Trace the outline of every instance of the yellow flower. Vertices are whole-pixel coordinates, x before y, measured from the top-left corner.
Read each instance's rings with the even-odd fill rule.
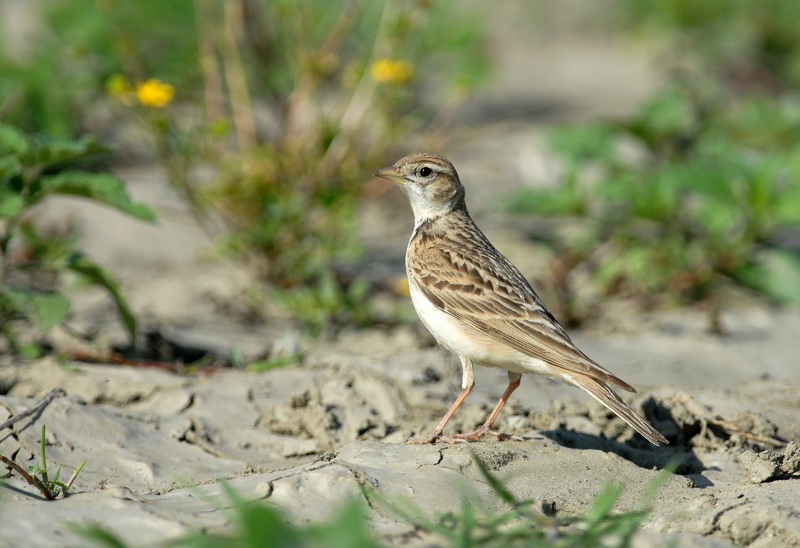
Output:
[[[396,84],[405,82],[411,79],[414,75],[413,66],[410,62],[402,60],[396,60],[384,58],[373,63],[371,70],[371,76],[374,81],[380,83],[385,83]]]
[[[152,78],[144,82],[136,85],[136,97],[140,104],[147,107],[162,108],[170,104],[174,97],[174,86],[165,83],[157,79]]]
[[[410,297],[410,292],[409,283],[407,277],[403,276],[397,278],[392,282],[390,287],[395,294],[399,296],[406,297]]]

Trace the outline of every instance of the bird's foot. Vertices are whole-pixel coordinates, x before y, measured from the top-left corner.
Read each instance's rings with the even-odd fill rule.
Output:
[[[434,432],[428,436],[422,437],[411,437],[406,440],[406,443],[410,444],[419,445],[426,445],[428,444],[433,445],[442,437],[441,432]]]
[[[471,432],[462,434],[456,434],[451,437],[457,440],[468,442],[477,441],[486,435],[491,435],[497,438],[501,441],[525,441],[521,437],[493,430],[485,425],[484,425]]]
[[[458,435],[452,436],[445,436],[440,432],[434,432],[428,436],[419,438],[411,437],[407,439],[406,443],[417,445],[424,445],[428,444],[433,445],[439,441],[450,444],[466,443],[469,440],[461,439]]]

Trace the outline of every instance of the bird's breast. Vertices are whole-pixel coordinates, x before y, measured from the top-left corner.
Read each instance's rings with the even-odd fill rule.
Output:
[[[532,366],[531,361],[541,362],[542,368],[551,369],[545,363],[530,357],[494,339],[436,307],[424,294],[420,288],[409,277],[409,287],[411,299],[418,316],[425,326],[441,346],[460,356],[471,359],[474,363],[490,367],[498,367],[524,374],[532,372],[549,373]]]

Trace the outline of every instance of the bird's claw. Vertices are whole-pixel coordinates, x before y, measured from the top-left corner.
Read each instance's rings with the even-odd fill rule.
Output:
[[[439,441],[449,444],[459,444],[466,443],[470,440],[463,439],[457,435],[453,436],[445,436],[440,433],[434,433],[430,435],[422,438],[409,437],[405,443],[417,445],[425,445],[427,444],[434,445]]]
[[[438,440],[442,438],[441,433],[434,433],[430,435],[422,438],[411,437],[406,440],[406,443],[416,445],[434,445]]]
[[[525,441],[521,437],[493,430],[485,426],[483,426],[471,432],[462,434],[455,434],[453,438],[469,442],[477,441],[486,435],[491,435],[495,437],[500,441]]]
[[[485,426],[482,426],[471,432],[449,436],[445,436],[440,432],[434,432],[428,436],[419,438],[413,437],[408,438],[406,443],[417,445],[434,445],[439,441],[450,444],[459,444],[478,441],[487,434],[495,437],[500,441],[525,441],[522,437],[493,430]]]

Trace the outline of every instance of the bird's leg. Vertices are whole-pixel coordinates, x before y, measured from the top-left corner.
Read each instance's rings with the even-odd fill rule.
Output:
[[[409,438],[406,442],[413,444],[432,444],[441,439],[444,441],[451,441],[441,435],[445,427],[454,414],[473,389],[474,385],[472,385],[463,390],[459,396],[438,424],[434,430],[429,436],[421,438]]]
[[[454,439],[466,441],[476,441],[488,434],[493,435],[502,440],[507,440],[512,439],[518,441],[523,441],[520,437],[502,433],[492,430],[500,412],[514,391],[519,387],[521,380],[521,374],[510,371],[508,372],[509,384],[498,402],[483,425],[472,432],[464,434],[457,434],[453,436]]]
[[[462,369],[462,391],[461,393],[429,436],[421,438],[409,438],[406,443],[417,444],[432,444],[441,439],[448,442],[457,441],[464,441],[462,440],[453,440],[442,436],[442,432],[456,411],[470,394],[474,387],[474,377],[472,364],[471,360],[461,357]]]

